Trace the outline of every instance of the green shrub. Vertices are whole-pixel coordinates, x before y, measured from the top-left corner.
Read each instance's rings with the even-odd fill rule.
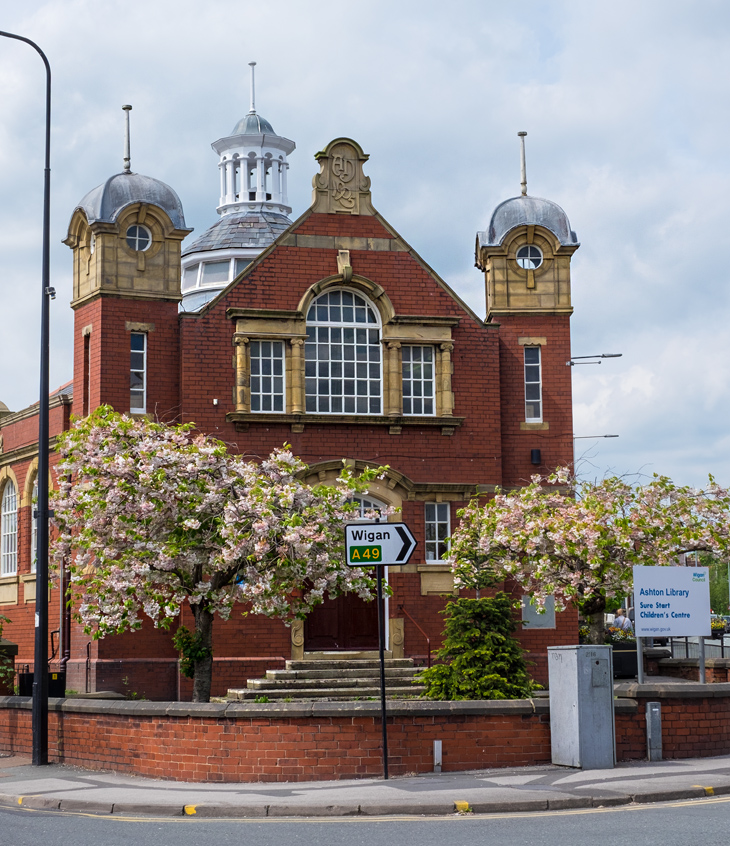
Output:
[[[419,682],[426,685],[425,697],[441,700],[489,700],[528,698],[537,687],[528,674],[522,648],[514,634],[516,625],[513,619],[511,599],[503,592],[495,596],[476,599],[461,598],[448,603],[443,613],[446,619],[443,647],[435,654],[444,662],[422,672],[419,677]]]

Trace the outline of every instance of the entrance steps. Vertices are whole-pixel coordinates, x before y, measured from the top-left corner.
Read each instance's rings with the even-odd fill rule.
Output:
[[[371,699],[380,699],[380,674],[378,657],[370,657],[370,653],[358,653],[356,658],[343,653],[317,653],[315,657],[302,660],[288,660],[284,670],[268,670],[264,678],[248,679],[245,688],[228,690],[227,700],[292,701],[315,700],[341,701]],[[423,692],[423,686],[414,683],[415,677],[422,668],[415,667],[412,659],[385,658],[386,697],[417,697]]]

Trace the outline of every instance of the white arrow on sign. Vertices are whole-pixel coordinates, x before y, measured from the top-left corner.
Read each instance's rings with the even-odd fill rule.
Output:
[[[399,565],[407,563],[418,543],[405,523],[349,523],[345,525],[347,563],[351,566]]]

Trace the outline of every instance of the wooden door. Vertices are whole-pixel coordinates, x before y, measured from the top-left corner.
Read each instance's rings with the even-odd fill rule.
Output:
[[[354,593],[348,593],[333,599],[326,599],[309,614],[304,625],[304,651],[367,650],[378,649],[377,599],[366,602]]]

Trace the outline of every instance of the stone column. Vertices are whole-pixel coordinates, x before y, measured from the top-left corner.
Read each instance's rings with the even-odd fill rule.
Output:
[[[235,334],[233,341],[235,348],[235,364],[236,370],[235,375],[236,411],[245,412],[250,412],[250,398],[249,394],[250,382],[249,346],[249,338],[241,335]]]
[[[441,401],[440,405],[441,411],[441,416],[453,416],[453,398],[451,380],[452,371],[451,354],[454,348],[453,344],[449,343],[443,343],[440,345],[441,357],[441,363],[439,383],[440,387]]]
[[[401,342],[388,342],[386,346],[387,352],[387,359],[386,363],[387,373],[387,389],[384,393],[384,397],[386,397],[387,407],[383,412],[388,416],[397,417],[402,416],[402,379]]]
[[[293,338],[291,341],[292,359],[291,370],[291,412],[294,414],[304,414],[305,406],[304,377],[304,357],[303,352],[305,340],[301,338]]]

